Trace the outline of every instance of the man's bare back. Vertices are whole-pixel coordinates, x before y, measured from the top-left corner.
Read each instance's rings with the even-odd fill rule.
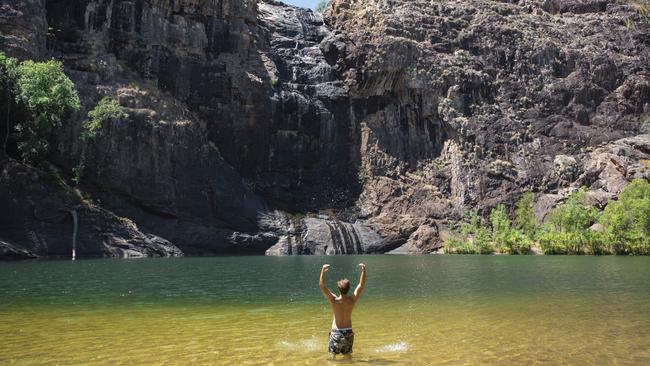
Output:
[[[360,298],[365,286],[365,264],[358,264],[361,269],[361,273],[359,283],[352,296],[348,296],[350,284],[347,279],[340,280],[337,284],[340,294],[337,296],[330,291],[325,284],[325,274],[329,269],[329,263],[322,266],[319,285],[322,292],[329,302],[331,306],[333,314],[332,331],[330,334],[329,351],[331,357],[338,353],[342,353],[348,358],[351,354],[354,337],[352,330],[352,321],[351,316],[355,305]]]
[[[356,302],[356,298],[345,295],[341,295],[336,297],[330,302],[334,317],[333,316],[332,329],[352,328],[352,321],[351,317],[354,306]]]

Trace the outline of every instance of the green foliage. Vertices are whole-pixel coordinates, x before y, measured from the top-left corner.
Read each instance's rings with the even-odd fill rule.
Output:
[[[540,235],[539,240],[542,249],[545,254],[588,254],[587,249],[588,245],[587,238],[588,232],[565,232],[553,230],[545,231]]]
[[[80,183],[85,166],[86,152],[86,142],[96,137],[105,122],[112,120],[117,120],[128,117],[127,113],[123,109],[118,102],[107,97],[103,97],[99,102],[88,114],[88,119],[82,123],[82,130],[80,138],[84,144],[82,150],[80,160],[76,167],[72,169],[73,180],[76,185]]]
[[[491,237],[489,229],[484,227],[480,227],[477,231],[473,239],[473,244],[477,249],[478,254],[492,254],[496,251],[495,246]]]
[[[556,207],[548,216],[539,238],[540,245],[545,254],[588,254],[590,246],[595,245],[601,246],[592,234],[589,228],[598,219],[598,211],[594,208],[585,203],[585,196],[587,191],[584,187],[571,195],[564,203]]]
[[[650,243],[650,183],[642,179],[635,179],[619,196],[618,201],[612,201],[606,207],[601,217],[600,222],[615,245],[615,249],[618,254],[647,254]]]
[[[329,3],[329,1],[327,0],[321,0],[317,5],[315,10],[319,13],[323,13],[327,7]]]
[[[16,85],[16,101],[22,104],[30,114],[30,118],[14,127],[17,135],[18,147],[24,160],[35,162],[42,157],[48,148],[47,136],[54,127],[59,127],[66,114],[80,109],[80,102],[72,82],[64,73],[60,61],[52,60],[45,62],[36,62],[28,60],[21,63],[18,67],[18,77]]]
[[[81,138],[84,140],[88,140],[94,138],[101,129],[102,125],[106,122],[112,120],[117,120],[128,117],[128,116],[118,102],[107,97],[103,97],[99,102],[88,114],[88,119],[83,122]]]
[[[14,83],[17,78],[18,74],[18,64],[16,58],[7,57],[4,53],[0,52],[0,85],[2,85],[3,89],[8,85]]]
[[[462,223],[451,238],[445,244],[445,251],[449,253],[470,254],[487,254],[497,252],[508,254],[529,254],[536,239],[545,254],[577,255],[588,254],[598,255],[611,254],[634,255],[650,255],[650,183],[642,179],[636,179],[619,196],[618,200],[609,203],[602,214],[585,202],[586,189],[582,188],[567,198],[565,202],[554,209],[543,226],[539,227],[536,222],[532,210],[533,199],[532,194],[524,194],[517,204],[515,226],[511,225],[505,206],[499,205],[490,212],[489,228],[479,215],[473,212],[466,215]],[[592,230],[592,224],[599,223]]]
[[[475,246],[471,243],[458,236],[451,236],[445,243],[444,249],[446,253],[463,254],[477,254]]]
[[[565,233],[557,231],[551,230],[541,232],[538,239],[544,254],[568,254],[567,247],[567,243],[569,239],[569,233]]]
[[[582,232],[588,229],[595,221],[597,217],[597,210],[585,203],[585,197],[587,190],[583,187],[568,198],[565,203],[557,207],[548,215],[547,224],[551,226],[553,230],[563,232]]]
[[[448,253],[467,254],[491,254],[497,252],[508,254],[526,254],[530,252],[532,245],[532,240],[519,230],[511,227],[511,223],[509,219],[504,205],[499,205],[490,212],[490,226],[488,227],[485,222],[477,213],[473,212],[468,213],[465,218],[465,222],[461,224],[459,229],[445,244],[445,251]]]
[[[587,231],[583,238],[584,244],[589,253],[595,255],[601,255],[608,254],[612,253],[612,241],[610,236],[607,232],[603,232]]]
[[[501,249],[505,246],[505,242],[509,233],[510,229],[510,221],[507,214],[505,206],[502,204],[500,204],[490,212],[490,220],[492,231],[492,238],[495,245],[497,249]]]
[[[510,229],[502,239],[501,252],[509,254],[526,254],[530,253],[533,243],[531,239],[521,231],[518,229]]]
[[[534,239],[535,237],[538,226],[533,207],[534,195],[532,192],[526,192],[521,197],[516,204],[515,217],[515,227],[518,229],[530,239]]]

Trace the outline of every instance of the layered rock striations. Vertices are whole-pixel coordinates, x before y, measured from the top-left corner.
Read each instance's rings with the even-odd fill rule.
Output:
[[[650,28],[643,23],[634,5],[625,1],[429,1],[333,0],[324,15],[269,0],[223,0],[211,1],[115,0],[55,1],[5,1],[0,7],[0,50],[20,59],[60,58],[79,91],[85,109],[54,135],[46,172],[12,175],[12,171],[34,171],[6,156],[2,160],[0,235],[4,253],[11,257],[58,255],[69,251],[70,211],[79,209],[78,255],[120,256],[236,253],[299,254],[334,254],[432,251],[442,245],[448,224],[470,208],[485,212],[500,202],[513,203],[524,190],[536,191],[536,209],[540,218],[578,186],[586,185],[599,205],[616,196],[633,177],[649,177],[644,159],[650,159],[650,76]],[[105,123],[98,138],[83,146],[78,137],[84,114],[104,95],[123,105],[129,117]],[[84,147],[87,157],[80,191],[88,197],[84,201],[44,177],[56,172],[65,177],[77,163]],[[34,198],[49,195],[49,204]],[[52,243],[44,246],[34,236]]]
[[[623,185],[611,185],[598,178],[608,174],[605,165],[592,162],[608,160],[597,152],[626,142],[613,142],[637,134],[635,148],[618,150],[627,162],[620,169],[619,177],[626,181],[636,177],[648,177],[647,169],[638,160],[648,158],[648,126],[650,107],[650,80],[648,28],[634,4],[624,1],[463,1],[356,1],[334,0],[326,13],[327,22],[341,37],[335,45],[323,44],[333,55],[330,61],[349,88],[352,99],[383,100],[377,109],[360,120],[362,168],[369,176],[358,204],[369,220],[392,232],[406,228],[415,235],[425,224],[435,230],[467,209],[477,209],[483,212],[501,202],[512,204],[523,190],[566,196],[568,190],[585,185],[600,195],[615,197]],[[412,247],[414,238],[409,238],[407,247]],[[630,28],[627,19],[638,23]]]

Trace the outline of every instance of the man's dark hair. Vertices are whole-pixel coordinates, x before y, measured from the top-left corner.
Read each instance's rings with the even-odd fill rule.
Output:
[[[348,293],[350,286],[350,282],[348,279],[344,278],[340,280],[337,283],[338,288],[341,294],[345,295]]]

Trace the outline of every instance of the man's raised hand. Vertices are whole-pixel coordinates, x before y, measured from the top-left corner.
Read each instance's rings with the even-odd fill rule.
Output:
[[[365,271],[366,269],[366,265],[362,263],[358,264],[359,268],[360,266],[361,271]]]
[[[330,264],[324,264],[322,267],[322,271],[325,272],[327,272],[329,270]]]

